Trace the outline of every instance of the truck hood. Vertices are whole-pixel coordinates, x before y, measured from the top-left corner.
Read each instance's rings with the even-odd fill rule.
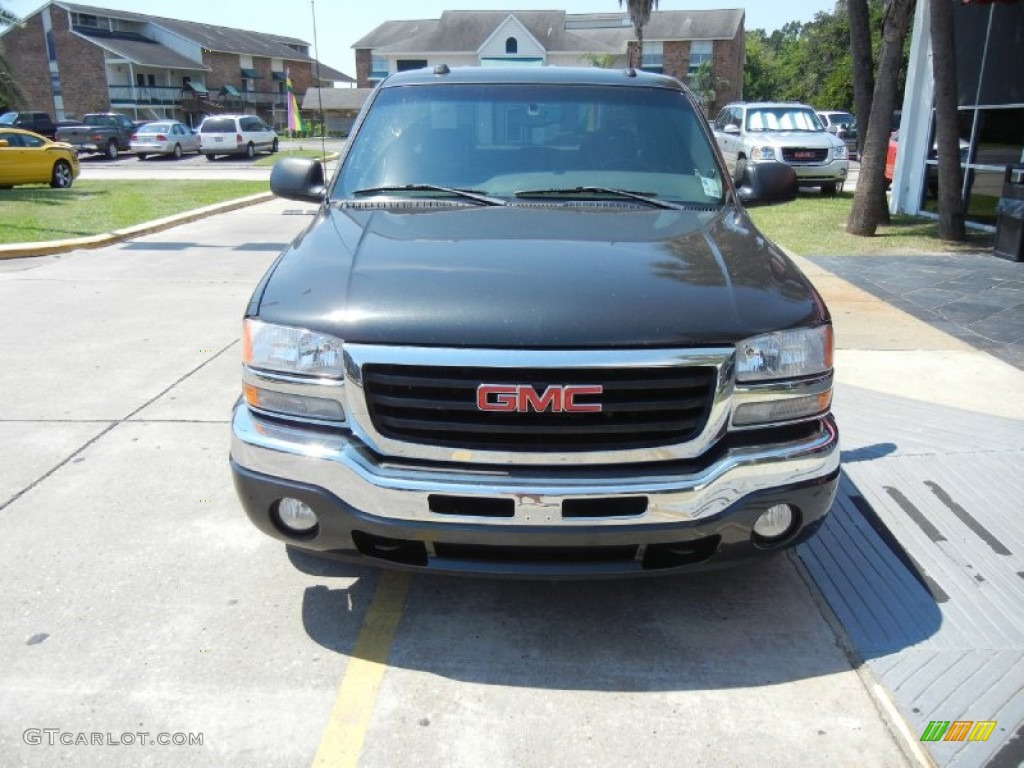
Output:
[[[833,134],[826,131],[768,131],[748,134],[748,141],[752,144],[765,144],[780,147],[791,147],[795,146],[811,148],[831,148],[843,146],[843,142]]]
[[[822,323],[828,316],[820,297],[785,255],[759,233],[741,209],[728,207],[706,212],[567,205],[488,207],[438,206],[420,202],[405,208],[373,206],[328,206],[320,210],[310,227],[285,251],[256,291],[248,312],[266,321],[320,330],[350,342],[461,347],[517,348],[660,347],[679,345],[731,343],[769,330]]]

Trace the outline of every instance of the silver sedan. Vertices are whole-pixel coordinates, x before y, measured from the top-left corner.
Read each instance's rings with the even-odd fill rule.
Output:
[[[148,155],[172,155],[177,159],[187,152],[199,152],[199,136],[189,127],[178,121],[168,120],[148,123],[138,127],[131,137],[130,147],[140,160],[144,160]]]

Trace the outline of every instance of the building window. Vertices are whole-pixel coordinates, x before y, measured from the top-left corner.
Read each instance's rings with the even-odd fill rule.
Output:
[[[396,67],[398,72],[402,72],[407,71],[425,68],[428,66],[428,61],[425,59],[407,60],[401,59],[396,61]]]
[[[1007,165],[1024,162],[1024,104],[1019,105],[971,107],[959,108],[959,156],[961,172],[961,190],[966,206],[966,219],[980,224],[995,225],[997,220],[997,206],[1002,193],[1004,170]],[[930,149],[926,158],[925,181],[922,191],[921,210],[938,214],[938,166],[935,130],[934,109],[930,134]]]
[[[641,68],[645,71],[657,73],[662,73],[663,69],[663,42],[644,42]]]
[[[954,7],[956,53],[958,73],[960,183],[966,221],[989,226],[996,225],[1006,165],[1024,162],[1024,77],[1019,66],[1019,42],[1024,31],[1024,18],[1018,9],[1000,4],[984,5],[971,3]],[[938,166],[934,111],[926,145],[916,150],[925,152],[925,170],[921,193],[921,209],[928,212],[938,212]]]
[[[389,73],[389,67],[387,58],[382,56],[373,55],[371,58],[371,72],[369,78],[371,80],[381,80],[387,77]]]
[[[518,40],[514,37],[508,37],[505,42],[505,54],[518,54]]]
[[[688,75],[692,77],[704,62],[712,60],[713,50],[713,45],[712,41],[691,41],[690,48]]]
[[[96,16],[91,14],[74,13],[72,16],[72,26],[98,27],[98,21]]]

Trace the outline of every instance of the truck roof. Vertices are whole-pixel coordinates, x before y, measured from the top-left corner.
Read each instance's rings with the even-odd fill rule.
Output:
[[[390,76],[382,82],[382,88],[412,85],[424,85],[449,83],[472,84],[517,84],[610,85],[630,87],[658,87],[682,91],[685,89],[682,83],[672,77],[631,69],[618,69],[558,67],[460,67],[450,68],[443,64],[433,67],[402,72]]]

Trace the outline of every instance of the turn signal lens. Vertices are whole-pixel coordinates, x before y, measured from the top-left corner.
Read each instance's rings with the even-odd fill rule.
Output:
[[[243,388],[245,400],[250,407],[272,413],[308,419],[343,422],[345,417],[343,408],[338,400],[279,392],[245,384]]]
[[[733,426],[748,426],[756,424],[767,424],[785,422],[811,417],[827,412],[831,406],[832,392],[828,391],[815,395],[743,404],[737,407],[733,417]]]

